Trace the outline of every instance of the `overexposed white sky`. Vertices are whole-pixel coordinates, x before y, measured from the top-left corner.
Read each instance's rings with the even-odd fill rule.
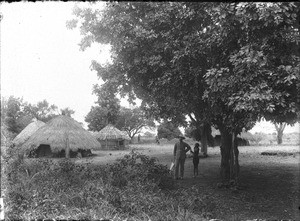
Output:
[[[79,50],[78,44],[82,38],[78,29],[70,30],[66,28],[66,21],[73,18],[72,12],[75,2],[16,2],[12,3],[1,3],[0,10],[3,17],[0,23],[1,63],[0,69],[1,77],[1,96],[7,97],[11,95],[18,97],[23,97],[24,101],[34,104],[45,99],[51,104],[55,104],[60,109],[68,107],[75,111],[73,118],[87,126],[84,120],[96,100],[96,96],[92,94],[92,89],[94,84],[101,84],[95,71],[90,71],[90,65],[92,60],[96,60],[103,63],[109,60],[109,47],[97,44],[92,45],[92,47],[83,52]],[[263,132],[272,133],[271,130],[275,130],[274,126],[265,122],[260,122],[250,132]],[[287,127],[285,132],[290,132],[299,131],[299,123],[293,127]],[[102,7],[103,2],[99,2],[95,7]],[[129,104],[123,100],[121,104],[125,106]],[[80,6],[88,3],[80,2]]]
[[[275,125],[270,122],[263,120],[261,121],[256,123],[256,125],[249,131],[253,134],[257,132],[262,132],[267,134],[271,134],[275,132],[276,133]],[[292,126],[288,125],[287,124],[284,130],[284,133],[292,133],[296,132],[300,133],[300,127],[299,123],[297,123]]]
[[[1,96],[7,97],[13,95],[17,97],[23,97],[24,101],[34,104],[45,99],[51,104],[57,105],[60,109],[68,107],[75,111],[74,118],[78,121],[84,123],[84,118],[96,100],[96,96],[92,94],[92,88],[94,84],[101,83],[97,76],[96,72],[90,70],[91,60],[96,60],[104,63],[109,57],[109,50],[108,46],[95,45],[83,52],[79,50],[78,44],[81,38],[80,33],[78,29],[70,30],[66,28],[66,21],[73,18],[72,11],[75,2],[17,2],[13,3],[2,3],[0,9],[3,16],[1,23]]]

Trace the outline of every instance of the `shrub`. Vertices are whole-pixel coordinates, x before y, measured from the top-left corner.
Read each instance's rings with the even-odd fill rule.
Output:
[[[25,159],[20,155],[16,155],[7,162],[6,171],[9,171],[7,178],[7,187],[5,197],[6,219],[22,219],[26,220],[33,219],[85,219],[92,220],[106,218],[106,219],[123,220],[127,218],[134,220],[206,220],[204,216],[208,217],[210,209],[209,205],[214,206],[203,199],[198,198],[194,189],[182,190],[174,190],[174,183],[167,167],[159,164],[156,159],[134,152],[132,152],[112,164],[99,166],[88,163],[80,165],[71,160],[65,159],[54,160],[46,159]]]
[[[290,156],[295,156],[300,153],[300,152],[293,152],[277,151],[265,151],[260,153],[262,154],[260,155],[275,156],[283,156],[281,157]]]

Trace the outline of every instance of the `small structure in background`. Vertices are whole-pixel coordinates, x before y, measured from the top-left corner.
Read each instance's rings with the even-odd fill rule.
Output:
[[[161,144],[160,143],[158,136],[157,137],[156,135],[155,140],[157,144]]]
[[[41,127],[33,134],[30,137],[22,146],[25,150],[28,156],[31,157],[76,157],[79,152],[83,157],[91,155],[91,149],[96,150],[100,150],[101,146],[99,142],[86,130],[76,121],[70,117],[62,115],[54,118]]]
[[[30,137],[33,134],[41,127],[44,125],[45,125],[45,123],[36,119],[33,119],[31,123],[26,126],[14,139],[13,141],[12,141],[15,146],[19,146],[25,143]]]
[[[103,148],[104,149],[108,150],[117,149],[115,150],[121,149],[125,149],[125,147],[128,141],[130,141],[130,139],[125,133],[127,132],[121,131],[112,125],[110,124],[108,124],[108,125],[98,132],[94,132],[93,134],[100,143]]]

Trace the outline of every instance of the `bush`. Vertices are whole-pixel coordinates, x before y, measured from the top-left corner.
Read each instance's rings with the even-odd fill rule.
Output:
[[[265,151],[260,153],[262,154],[260,155],[275,156],[283,156],[281,157],[290,156],[295,156],[300,153],[300,152],[293,152],[277,151]]]
[[[104,218],[108,219],[121,220],[128,218],[132,220],[205,220],[204,216],[208,216],[209,204],[203,199],[199,199],[193,190],[174,190],[174,182],[166,166],[158,164],[156,159],[135,152],[131,153],[111,164],[99,166],[88,163],[80,165],[69,159],[60,159],[55,161],[50,159],[25,159],[20,155],[16,155],[8,161],[5,169],[7,173],[7,187],[5,194],[6,219],[10,220],[21,219],[27,220],[32,219],[87,219],[91,220]]]

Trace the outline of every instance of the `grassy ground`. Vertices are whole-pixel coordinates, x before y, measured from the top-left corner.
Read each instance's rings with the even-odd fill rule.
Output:
[[[273,219],[289,219],[300,220],[300,193],[299,146],[285,146],[269,145],[267,146],[255,146],[239,147],[240,155],[240,180],[244,188],[238,191],[227,189],[218,189],[217,184],[220,180],[219,172],[220,158],[220,151],[218,147],[208,149],[209,158],[200,159],[199,170],[200,174],[198,178],[192,178],[193,167],[191,158],[187,158],[185,166],[185,175],[184,180],[176,182],[176,188],[197,188],[200,192],[199,199],[207,198],[211,199],[208,207],[212,217],[224,220]],[[141,153],[156,157],[161,164],[170,165],[172,157],[173,144],[164,144],[160,145],[152,144],[135,144],[130,146],[128,150],[120,151],[97,151],[95,157],[76,160],[77,163],[88,162],[96,164],[107,164],[124,155],[130,151],[135,150]],[[267,151],[282,151],[296,153],[290,156],[265,156],[260,154]]]

